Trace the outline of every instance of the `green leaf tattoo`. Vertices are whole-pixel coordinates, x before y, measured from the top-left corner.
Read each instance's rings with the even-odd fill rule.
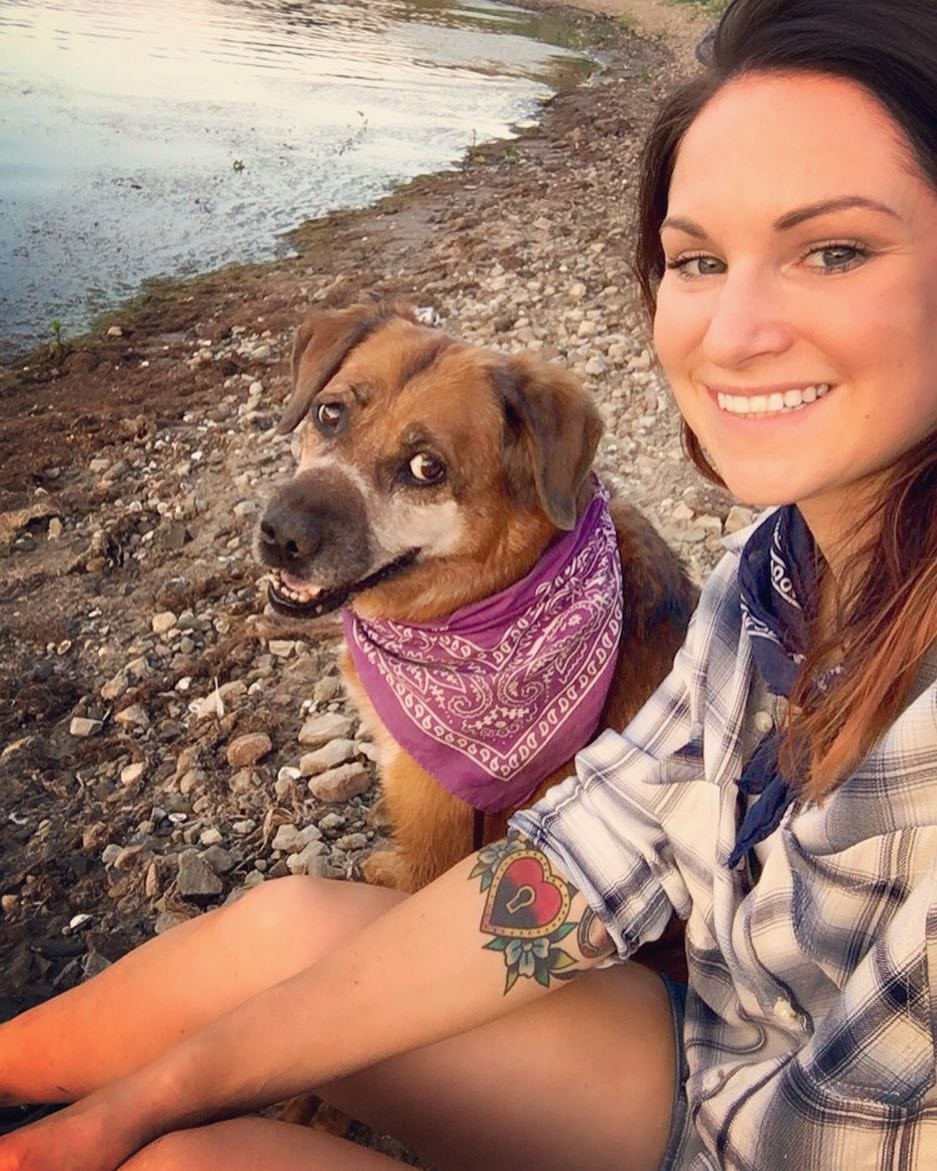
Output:
[[[506,970],[505,995],[522,976],[549,988],[551,981],[571,979],[577,968],[577,959],[558,945],[577,928],[577,923],[569,921],[570,906],[577,889],[554,872],[547,856],[513,833],[506,840],[485,848],[480,853],[469,877],[480,879],[480,891],[487,896],[480,925],[482,932],[493,937],[484,947],[503,954]]]

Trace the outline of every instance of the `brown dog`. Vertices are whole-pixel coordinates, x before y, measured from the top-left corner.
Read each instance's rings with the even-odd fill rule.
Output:
[[[578,545],[587,514],[608,517],[590,471],[602,428],[597,408],[570,374],[531,356],[509,356],[467,345],[421,324],[408,309],[356,306],[312,315],[298,331],[293,355],[293,397],[287,403],[279,431],[286,433],[301,425],[297,475],[271,499],[258,531],[259,559],[274,572],[269,597],[275,608],[294,617],[313,617],[346,606],[346,631],[357,654],[346,651],[342,662],[347,687],[378,745],[386,814],[393,829],[393,848],[373,854],[364,865],[368,881],[414,891],[486,841],[502,836],[510,813],[571,773],[571,756],[597,728],[624,726],[670,668],[697,596],[671,551],[641,514],[622,500],[612,500],[611,522],[606,524],[617,575],[620,562],[621,600],[591,552],[596,542]],[[399,718],[420,725],[432,741],[426,753],[409,739],[414,727],[389,729],[383,684],[386,658],[370,661],[371,637],[376,630],[396,641],[391,657],[405,658],[406,679],[385,686],[397,694]],[[448,663],[449,675],[439,684],[432,673],[437,651],[431,639],[447,643],[446,655],[489,658],[490,679],[472,674],[477,664]],[[483,791],[477,802],[441,784],[465,765],[476,772]],[[579,739],[539,756],[538,729],[548,738],[558,726]],[[516,648],[527,644],[532,657],[510,677],[514,700],[502,695]],[[593,706],[569,731],[580,696],[563,689],[577,679]],[[589,649],[559,640],[594,618]],[[543,706],[528,719],[528,692],[540,692],[550,678],[560,694],[540,698]],[[549,611],[543,637],[530,634],[530,597],[537,612]],[[498,788],[522,756],[523,791]],[[459,705],[472,709],[470,731],[448,726]],[[489,611],[509,610],[507,633],[492,633]],[[538,585],[538,566],[563,561],[558,576]],[[495,726],[494,749],[477,742],[477,728]],[[596,683],[592,664],[608,657],[606,679]],[[441,739],[449,754],[432,775]],[[521,734],[510,730],[511,720],[529,720]]]

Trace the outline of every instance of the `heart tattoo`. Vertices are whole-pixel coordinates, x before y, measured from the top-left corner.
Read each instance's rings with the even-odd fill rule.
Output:
[[[576,889],[553,871],[547,856],[512,832],[506,840],[485,848],[479,853],[469,878],[481,879],[481,891],[487,895],[479,929],[492,937],[483,948],[502,953],[506,970],[505,993],[522,977],[534,980],[546,988],[555,980],[568,980],[578,969],[578,961],[560,946],[561,941],[576,930],[577,924],[568,920]]]
[[[532,850],[523,850],[504,859],[494,872],[482,918],[481,929],[490,934],[519,939],[533,939],[548,936],[566,920],[571,905],[568,886],[553,875],[544,856]]]

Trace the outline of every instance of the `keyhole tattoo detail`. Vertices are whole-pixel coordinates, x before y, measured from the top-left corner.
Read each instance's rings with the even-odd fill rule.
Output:
[[[577,892],[575,888],[553,870],[547,856],[522,839],[516,833],[480,852],[469,878],[480,878],[480,890],[486,897],[480,927],[482,932],[493,937],[483,947],[503,954],[506,970],[505,995],[520,977],[532,979],[548,988],[553,980],[566,980],[576,973],[576,959],[558,944],[577,928],[577,923],[569,921],[571,901]]]

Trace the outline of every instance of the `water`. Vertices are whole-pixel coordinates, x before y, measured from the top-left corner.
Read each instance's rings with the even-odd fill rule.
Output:
[[[7,357],[60,328],[65,336],[85,328],[95,315],[135,293],[143,279],[158,275],[188,275],[232,261],[259,260],[285,251],[287,231],[330,210],[365,206],[402,180],[455,166],[472,143],[502,137],[535,117],[560,69],[587,68],[579,54],[544,42],[544,26],[532,13],[477,0],[150,0],[0,0],[0,356]]]

